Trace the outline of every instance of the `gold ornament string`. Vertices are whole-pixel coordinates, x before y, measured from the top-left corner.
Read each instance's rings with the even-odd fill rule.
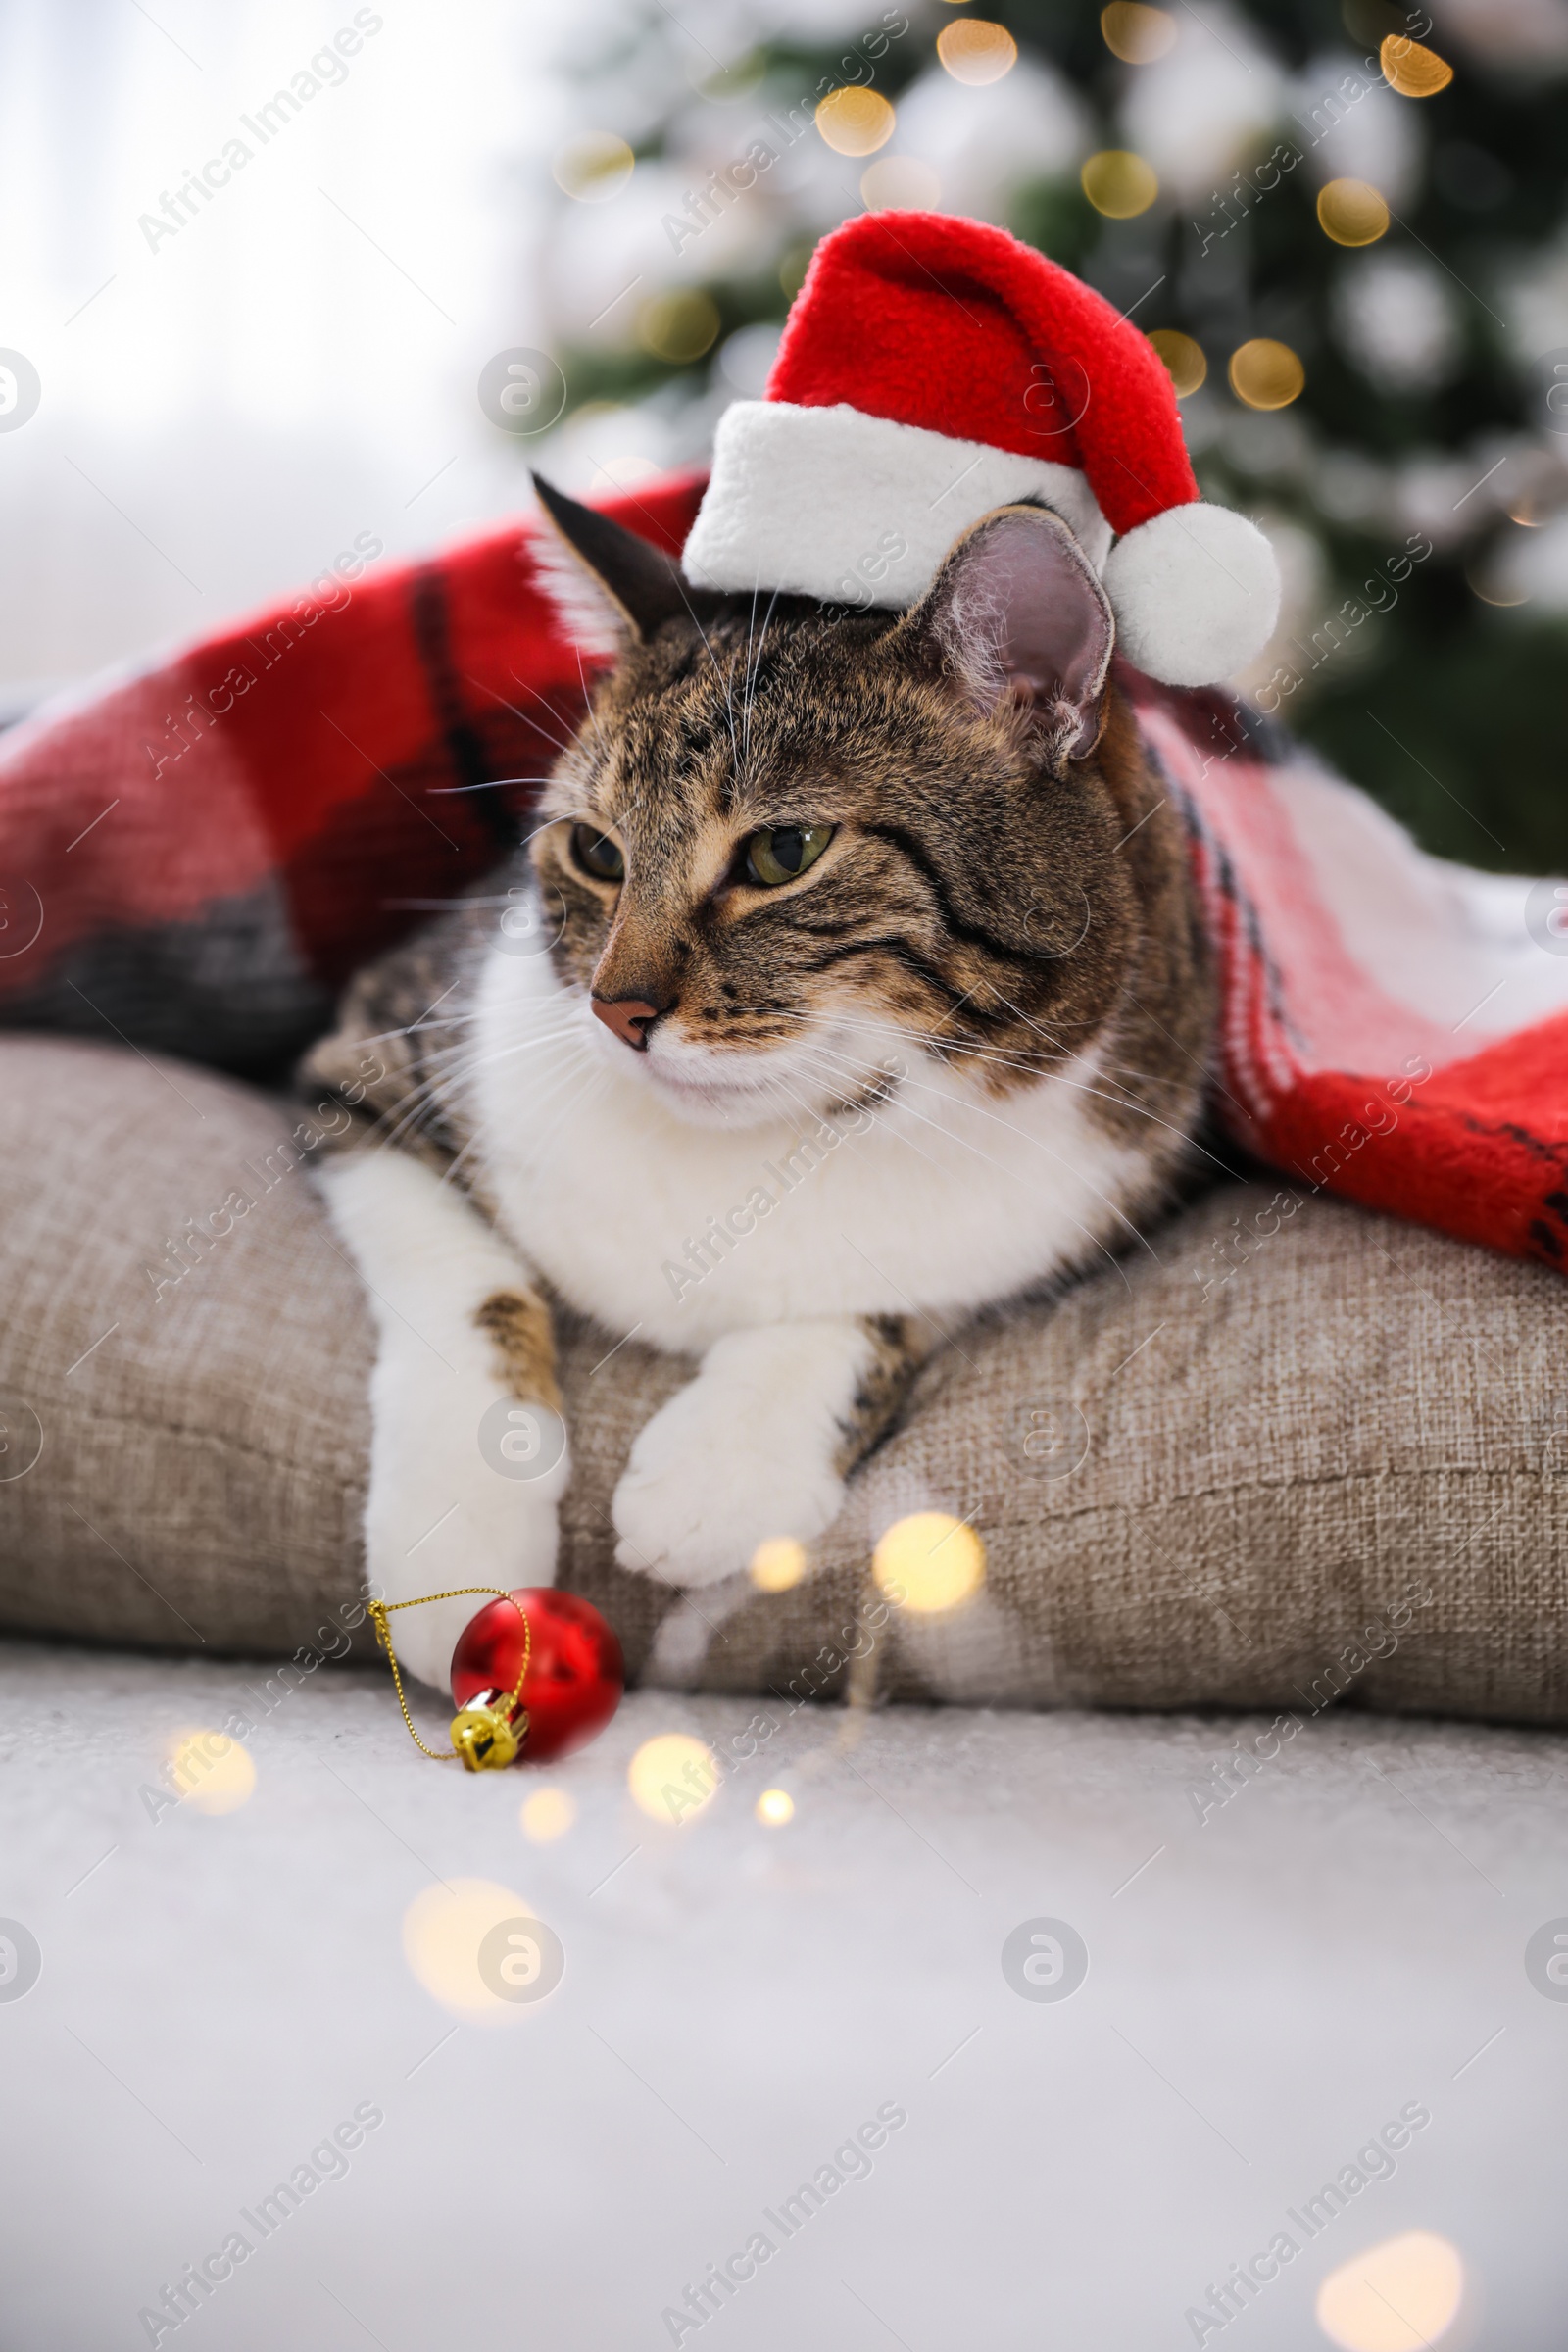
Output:
[[[375,1627],[376,1637],[388,1657],[402,1713],[411,1736],[423,1754],[437,1761],[463,1761],[455,1750],[444,1753],[427,1746],[416,1728],[409,1707],[388,1623],[389,1616],[396,1611],[457,1597],[484,1595],[510,1600],[521,1618],[524,1632],[523,1662],[508,1703],[514,1712],[519,1700],[531,1654],[531,1629],[526,1612],[509,1592],[496,1588],[460,1588],[390,1604],[378,1599],[368,1600],[368,1613]]]

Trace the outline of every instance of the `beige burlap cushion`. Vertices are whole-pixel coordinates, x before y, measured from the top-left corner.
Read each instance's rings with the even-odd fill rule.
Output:
[[[736,1691],[841,1692],[850,1677],[898,1697],[1153,1706],[1219,1703],[1303,1711],[1331,1701],[1549,1722],[1568,1714],[1564,1544],[1568,1516],[1568,1411],[1560,1406],[1561,1278],[1320,1199],[1292,1203],[1266,1184],[1224,1187],[1060,1299],[963,1327],[926,1371],[906,1420],[864,1468],[811,1578],[777,1595],[721,1587],[687,1604],[613,1566],[609,1498],[636,1431],[687,1369],[568,1324],[564,1368],[576,1452],[560,1580],[604,1607],[621,1634],[632,1671]],[[287,1169],[287,1107],[187,1066],[73,1043],[0,1039],[0,1624],[11,1630],[280,1657],[311,1642],[357,1594],[371,1330],[353,1271],[329,1236],[305,1169]],[[897,1605],[878,1628],[869,1553],[890,1522],[930,1509],[969,1522],[986,1546],[986,1582],[962,1607],[929,1616]],[[174,1249],[187,1219],[220,1225],[231,1195],[256,1203],[204,1249]]]

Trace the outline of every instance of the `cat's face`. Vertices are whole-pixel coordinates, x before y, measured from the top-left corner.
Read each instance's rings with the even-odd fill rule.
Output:
[[[579,990],[597,1046],[693,1121],[743,1125],[884,1098],[922,1054],[940,1054],[993,1095],[1027,1083],[1088,1048],[1116,1003],[1135,943],[1137,901],[1115,851],[1131,822],[1117,743],[1120,713],[1096,754],[1106,709],[1111,621],[1097,584],[1053,517],[1011,509],[966,536],[923,605],[906,616],[831,614],[801,600],[720,599],[660,618],[630,640],[549,787],[531,858],[560,933],[553,953],[560,977]]]

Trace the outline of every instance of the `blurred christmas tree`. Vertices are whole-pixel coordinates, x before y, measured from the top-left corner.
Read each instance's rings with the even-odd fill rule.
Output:
[[[1152,336],[1176,381],[1202,488],[1255,515],[1277,543],[1288,585],[1281,630],[1243,687],[1445,854],[1497,868],[1568,870],[1568,724],[1554,694],[1568,635],[1568,9],[1563,0],[1449,0],[1433,18],[1375,0],[1210,0],[1071,8],[1040,0],[916,0],[910,11],[809,0],[781,31],[758,0],[606,0],[608,13],[575,27],[567,68],[580,126],[555,164],[561,199],[541,261],[570,404],[543,462],[581,487],[608,487],[664,464],[700,459],[725,402],[760,393],[785,311],[818,236],[862,207],[938,207],[1000,221],[1086,277]]]

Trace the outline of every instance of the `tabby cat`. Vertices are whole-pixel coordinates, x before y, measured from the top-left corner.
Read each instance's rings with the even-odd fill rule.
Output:
[[[1067,526],[1035,505],[1001,508],[961,534],[921,601],[902,614],[695,591],[663,554],[541,484],[579,643],[596,624],[616,651],[543,796],[537,829],[481,890],[359,978],[304,1075],[357,1105],[353,1146],[322,1171],[331,1216],[366,1284],[378,1330],[367,1532],[368,1571],[392,1599],[445,1586],[550,1582],[568,1462],[553,1361],[551,1295],[621,1337],[700,1359],[696,1375],[642,1430],[613,1498],[618,1560],[684,1589],[742,1573],[766,1538],[816,1539],[839,1511],[848,1475],[896,1420],[912,1376],[955,1319],[1117,1249],[1170,1189],[1201,1102],[1215,1001],[1179,817],[1151,767],[1114,674],[1111,609]],[[409,1665],[436,1685],[470,1603],[454,1601],[402,1619]]]

